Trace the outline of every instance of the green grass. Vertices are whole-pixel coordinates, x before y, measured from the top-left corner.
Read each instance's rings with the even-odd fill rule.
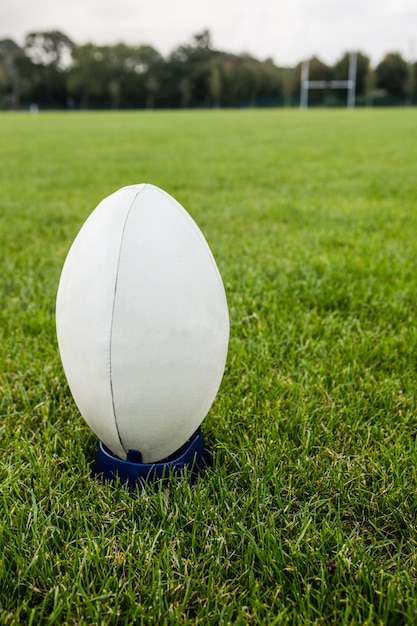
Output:
[[[416,209],[417,109],[338,111],[233,111],[77,114],[0,115],[0,287],[1,293],[0,394],[0,624],[415,624],[417,620],[416,374],[417,344],[417,213]],[[54,306],[59,275],[67,251],[83,221],[102,198],[124,185],[146,181],[159,185],[177,198],[194,217],[210,243],[225,283],[231,317],[231,335],[226,372],[218,396],[202,427],[214,463],[194,487],[183,481],[159,492],[130,493],[120,485],[100,485],[89,473],[98,442],[75,408],[61,367],[54,329]]]

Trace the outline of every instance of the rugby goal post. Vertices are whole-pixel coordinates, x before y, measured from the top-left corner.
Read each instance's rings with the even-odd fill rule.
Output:
[[[352,109],[355,105],[356,84],[357,62],[357,52],[352,52],[349,56],[349,61],[348,80],[330,80],[332,81],[309,80],[309,60],[303,62],[301,68],[300,101],[300,108],[308,108],[308,91],[311,89],[347,89],[347,107]]]

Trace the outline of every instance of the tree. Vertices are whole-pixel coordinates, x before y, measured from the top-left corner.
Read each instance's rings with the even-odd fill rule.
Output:
[[[210,57],[212,52],[211,41],[211,36],[209,30],[205,30],[200,33],[194,34],[192,37],[191,43],[179,46],[171,53],[170,58],[174,60],[178,60],[188,62],[196,62],[204,60],[206,61]]]
[[[234,64],[229,76],[232,92],[237,102],[249,104],[255,106],[258,98],[268,98],[282,96],[282,75],[278,68],[270,62],[261,62],[245,54]]]
[[[296,90],[297,78],[295,69],[289,67],[281,68],[281,76],[282,90],[284,98],[284,106],[291,106],[291,100],[293,95],[298,95],[299,91]]]
[[[209,87],[209,91],[213,106],[217,108],[220,104],[220,101],[222,89],[221,66],[218,59],[213,59],[210,65]]]
[[[24,49],[27,56],[31,59],[33,63],[40,65],[51,66],[57,70],[63,70],[71,63],[71,54],[74,47],[73,41],[66,35],[60,31],[42,31],[40,32],[31,32],[26,36]]]
[[[67,86],[69,93],[79,100],[82,108],[88,108],[93,99],[105,98],[107,91],[107,78],[104,64],[102,62],[104,57],[102,49],[90,43],[84,45],[75,47],[73,51],[73,62],[67,78]]]
[[[108,90],[111,100],[111,104],[113,109],[117,109],[120,107],[121,99],[121,90],[120,81],[116,79],[111,79],[108,84]]]
[[[211,45],[211,37],[209,31],[206,30],[198,34],[193,35],[191,43],[179,46],[172,52],[168,59],[167,67],[170,75],[170,83],[172,91],[171,100],[170,104],[177,103],[184,103],[188,101],[191,104],[190,96],[192,93],[193,103],[199,105],[204,104],[208,105],[213,98],[212,94],[213,80],[213,62],[218,56],[218,52],[212,50]],[[188,82],[184,82],[185,77]]]
[[[318,58],[318,57],[314,56],[309,59],[309,80],[326,81],[332,80],[333,76],[333,69]],[[310,89],[308,97],[309,104],[319,104],[323,102],[323,90],[315,89]],[[297,81],[295,82],[296,91],[299,95],[301,84],[301,64],[298,64],[296,68]]]
[[[145,85],[147,93],[146,108],[149,109],[153,109],[155,105],[155,101],[157,93],[159,89],[159,82],[155,76],[149,75],[146,81]]]
[[[259,96],[262,98],[276,98],[284,96],[284,70],[276,66],[270,58],[263,62],[258,62],[258,66],[261,80],[260,81],[260,85]]]
[[[416,82],[417,74],[417,63],[408,63],[407,68],[407,77],[405,85],[405,90],[407,98],[407,104],[411,106],[413,102],[416,89],[417,80]]]
[[[76,46],[73,50],[73,63],[68,73],[67,86],[69,91],[75,99],[79,101],[82,108],[87,108],[91,106],[100,106],[105,107],[110,105],[114,108],[125,107],[153,107],[159,84],[157,73],[159,67],[163,61],[161,56],[152,46],[131,46],[121,43],[110,46],[97,46],[90,43],[82,46]]]
[[[404,97],[406,90],[406,84],[408,73],[408,67],[406,62],[399,53],[392,52],[387,54],[376,69],[377,86],[386,91],[388,95],[396,97]]]
[[[144,107],[153,108],[159,88],[160,81],[159,76],[159,70],[163,60],[158,51],[149,45],[129,46],[121,43],[106,49],[104,63],[110,63],[109,71],[114,80],[119,80],[121,87],[121,106],[128,107]]]
[[[0,94],[3,105],[7,108],[15,109],[19,107],[22,87],[22,70],[24,54],[21,48],[11,39],[5,39],[0,41]]]
[[[71,62],[74,44],[69,37],[60,31],[41,31],[28,33],[25,39],[24,52],[33,65],[32,70],[32,78],[30,88],[30,96],[32,100],[50,106],[66,106],[66,72]]]
[[[162,61],[161,55],[152,47],[147,45],[139,46],[130,46],[122,43],[111,46],[101,46],[102,57],[101,62],[102,66],[101,70],[111,95],[113,108],[146,106],[153,109],[159,86],[156,69]],[[119,89],[118,97],[115,99],[115,84]]]
[[[356,95],[364,95],[366,92],[366,81],[370,66],[370,58],[358,51],[356,61],[357,61],[356,74]],[[338,60],[333,69],[333,78],[336,80],[347,80],[349,75],[350,53],[346,52],[339,61]]]
[[[198,49],[208,50],[212,50],[211,39],[211,35],[209,30],[203,30],[202,32],[194,35],[193,37],[194,47]]]
[[[179,84],[181,95],[181,106],[188,107],[190,103],[192,97],[191,84],[190,79],[185,75],[181,80]]]
[[[323,62],[317,57],[313,56],[309,61],[309,80],[319,80],[330,81],[333,77],[333,72],[332,68]]]
[[[365,84],[364,89],[365,87],[366,102],[367,106],[372,106],[374,97],[376,90],[376,78],[375,71],[369,66],[367,74],[365,78]]]

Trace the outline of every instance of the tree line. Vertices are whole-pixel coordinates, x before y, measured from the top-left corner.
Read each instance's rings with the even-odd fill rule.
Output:
[[[206,30],[193,36],[189,42],[176,48],[165,58],[152,46],[120,43],[113,45],[77,44],[61,31],[30,32],[25,38],[23,47],[11,39],[0,40],[0,109],[15,109],[31,107],[69,109],[86,109],[109,108],[117,109],[148,108],[270,106],[296,106],[299,101],[301,71],[300,64],[295,67],[279,67],[270,59],[261,61],[248,54],[239,55],[213,49],[210,32]],[[368,55],[357,52],[356,104],[416,103],[417,63],[407,63],[399,53],[389,52],[376,67],[372,67]],[[315,57],[310,60],[310,80],[345,80],[348,74],[349,54],[345,53],[332,67]],[[331,91],[310,91],[308,103],[326,105],[346,103],[346,93],[342,90]]]

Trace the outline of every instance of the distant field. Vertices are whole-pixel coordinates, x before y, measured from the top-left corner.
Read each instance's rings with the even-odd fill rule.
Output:
[[[417,109],[370,110],[271,110],[47,114],[0,114],[0,495],[0,624],[415,624],[417,620],[417,407]],[[102,198],[124,185],[149,181],[174,195],[196,220],[209,242],[223,277],[230,310],[231,334],[227,367],[219,394],[202,427],[214,464],[194,487],[182,481],[161,492],[128,493],[122,486],[99,485],[89,474],[98,443],[74,405],[62,371],[55,337],[54,306],[60,272],[67,250],[84,220]]]

